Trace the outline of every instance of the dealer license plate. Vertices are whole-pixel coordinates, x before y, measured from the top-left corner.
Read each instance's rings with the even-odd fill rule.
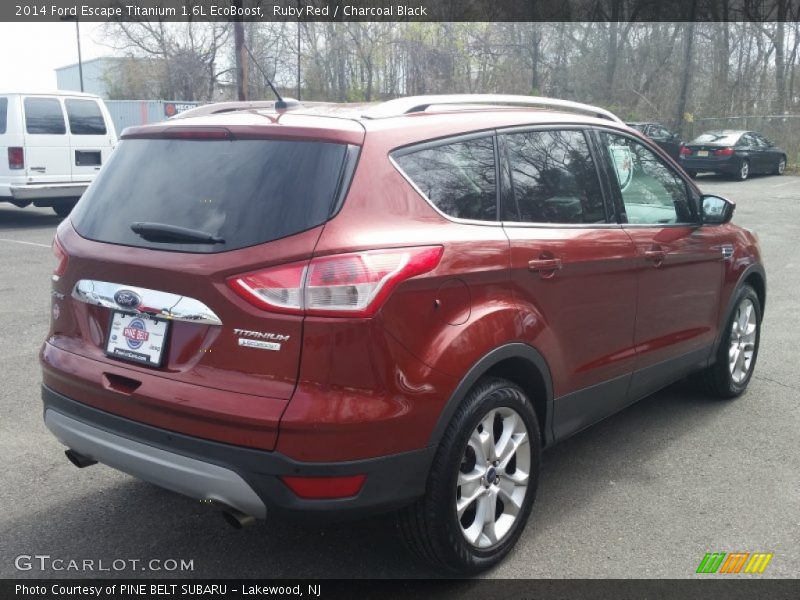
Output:
[[[161,365],[169,325],[168,321],[155,319],[145,315],[134,315],[118,312],[113,312],[106,348],[106,354],[112,357],[150,366],[157,367]]]

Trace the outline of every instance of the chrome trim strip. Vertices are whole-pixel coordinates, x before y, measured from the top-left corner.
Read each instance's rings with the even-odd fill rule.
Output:
[[[76,300],[90,304],[127,312],[136,312],[178,321],[182,321],[210,325],[222,325],[222,321],[207,305],[191,297],[135,286],[99,281],[82,279],[78,281],[73,289],[72,296]],[[115,300],[115,294],[122,290],[134,292],[141,298],[140,306],[133,308],[119,305]]]
[[[202,500],[213,500],[232,507],[246,514],[262,519],[266,517],[266,506],[249,484],[238,474],[227,468],[171,452],[129,439],[69,417],[49,407],[44,414],[45,424],[61,443],[77,452],[118,470],[173,491]]]

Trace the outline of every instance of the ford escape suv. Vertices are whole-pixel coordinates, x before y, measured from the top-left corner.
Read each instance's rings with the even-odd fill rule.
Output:
[[[659,148],[603,109],[564,101],[514,96],[433,96],[398,99],[370,107],[204,108],[186,119],[127,129],[109,162],[55,235],[51,328],[42,349],[44,421],[79,468],[98,462],[217,506],[238,526],[276,513],[347,517],[396,510],[399,533],[414,553],[441,567],[464,573],[486,569],[508,553],[523,531],[535,498],[541,450],[689,374],[713,395],[729,399],[743,393],[755,368],[766,290],[758,243],[751,233],[730,223],[734,205],[700,190]]]

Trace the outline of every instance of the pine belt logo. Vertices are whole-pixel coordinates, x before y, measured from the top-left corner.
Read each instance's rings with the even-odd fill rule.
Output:
[[[762,574],[773,557],[773,553],[760,553],[738,552],[727,553],[723,552],[718,552],[714,553],[706,553],[697,568],[696,573],[707,574],[737,574],[741,573]]]

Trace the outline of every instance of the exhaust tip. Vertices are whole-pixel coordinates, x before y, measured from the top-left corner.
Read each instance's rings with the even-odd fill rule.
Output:
[[[228,508],[222,512],[223,517],[230,526],[236,529],[243,529],[251,526],[256,523],[256,519],[254,516],[246,514],[231,508]]]
[[[91,458],[81,454],[71,449],[65,450],[65,455],[72,464],[78,468],[83,468],[97,464],[97,461]]]

